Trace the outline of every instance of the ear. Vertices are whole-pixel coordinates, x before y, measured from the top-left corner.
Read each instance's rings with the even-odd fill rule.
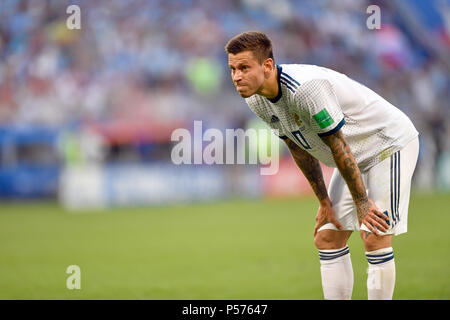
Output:
[[[263,63],[264,72],[267,74],[269,74],[274,68],[274,60],[271,58],[267,58]]]

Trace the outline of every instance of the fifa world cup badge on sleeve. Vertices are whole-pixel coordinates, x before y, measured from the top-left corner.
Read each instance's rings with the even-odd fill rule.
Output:
[[[312,116],[321,129],[323,129],[334,123],[334,121],[325,108],[318,113]]]

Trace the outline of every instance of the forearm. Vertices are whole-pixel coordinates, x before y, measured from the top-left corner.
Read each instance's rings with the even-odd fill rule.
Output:
[[[321,203],[325,202],[329,202],[329,199],[325,183],[323,177],[322,170],[319,161],[310,155],[299,147],[293,142],[289,140],[286,142],[288,146],[292,156],[297,165],[300,169],[308,181],[316,196]]]
[[[349,146],[345,140],[341,132],[338,133],[329,137],[327,141],[333,155],[334,160],[339,171],[346,182],[358,212],[358,216],[363,219],[362,214],[370,207],[366,190],[362,177],[362,176],[356,161],[354,158]]]

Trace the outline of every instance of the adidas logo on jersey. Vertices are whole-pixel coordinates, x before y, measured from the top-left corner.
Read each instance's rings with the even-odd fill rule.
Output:
[[[271,119],[271,123],[279,122],[280,121],[278,117],[274,115],[272,115]]]

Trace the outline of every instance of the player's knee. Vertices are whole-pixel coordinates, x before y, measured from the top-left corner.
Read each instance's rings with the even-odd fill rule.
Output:
[[[338,236],[338,232],[333,230],[322,230],[316,234],[314,239],[314,243],[317,249],[322,250],[333,249],[337,249],[345,247],[346,243],[346,239],[342,239],[344,238]]]
[[[377,236],[370,232],[364,231],[360,231],[360,234],[364,244],[365,250],[369,252],[370,251],[374,251],[383,248],[390,247],[391,245],[392,235],[381,236]]]

